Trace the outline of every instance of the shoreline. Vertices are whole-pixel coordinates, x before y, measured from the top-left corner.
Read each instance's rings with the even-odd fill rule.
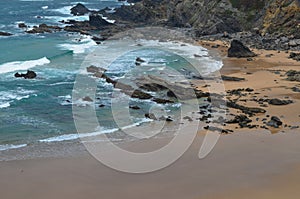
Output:
[[[16,160],[5,162],[0,162],[0,175],[4,177],[0,181],[1,195],[5,198],[21,198],[25,196],[33,198],[84,198],[92,198],[100,195],[105,198],[151,198],[160,197],[177,199],[186,198],[201,198],[205,199],[228,198],[249,198],[254,196],[259,199],[296,198],[300,194],[297,185],[300,181],[300,162],[299,129],[282,128],[269,130],[257,129],[236,129],[237,125],[230,125],[226,127],[236,131],[230,135],[222,135],[214,150],[203,160],[199,160],[197,156],[206,131],[200,130],[194,142],[187,152],[180,159],[170,166],[160,171],[148,174],[136,175],[121,173],[110,169],[98,162],[86,152],[74,157],[48,157],[29,160]],[[263,54],[251,61],[245,59],[229,58],[225,57],[227,46],[222,46],[217,49],[213,49],[221,54],[224,65],[220,74],[246,78],[246,81],[238,82],[232,82],[224,81],[226,90],[251,87],[262,97],[266,96],[283,98],[287,96],[295,102],[293,104],[282,106],[266,106],[267,114],[283,116],[282,120],[286,123],[297,125],[299,119],[298,114],[300,100],[298,95],[287,89],[300,83],[286,81],[284,77],[274,73],[274,71],[286,71],[292,69],[299,69],[300,63],[289,59],[281,52],[276,59],[264,56],[273,52],[262,50]],[[124,143],[120,143],[121,146],[132,151],[149,151],[159,148],[169,141],[169,137]],[[204,83],[200,80],[194,83],[203,90]],[[258,106],[253,101],[243,103],[245,105]],[[260,122],[266,115],[262,114],[257,116]],[[80,144],[70,150],[78,150]],[[243,97],[250,99],[253,95]],[[210,43],[215,44],[220,41]]]

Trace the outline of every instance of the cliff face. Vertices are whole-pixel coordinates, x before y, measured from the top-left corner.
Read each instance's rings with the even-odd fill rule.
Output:
[[[198,36],[203,35],[227,32],[234,32],[248,30],[253,30],[254,28],[258,28],[262,34],[270,33],[271,34],[276,34],[293,35],[298,38],[300,38],[300,13],[299,0],[142,0],[133,6],[127,7],[123,7],[111,16],[113,18],[122,21],[127,21],[144,24],[161,24],[178,27],[193,28]]]
[[[296,0],[274,0],[276,1],[271,1],[268,5],[266,9],[266,11],[263,17],[262,32],[263,34],[268,33],[275,33],[280,34],[293,35],[298,38],[300,38],[300,13],[299,0],[295,1]]]

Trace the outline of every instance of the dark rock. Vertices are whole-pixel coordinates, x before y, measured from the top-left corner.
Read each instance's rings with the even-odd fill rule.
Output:
[[[136,63],[137,62],[143,63],[146,62],[146,61],[139,57],[137,57],[136,59]]]
[[[20,28],[27,28],[27,25],[24,23],[19,23],[18,26]]]
[[[138,106],[130,106],[129,108],[133,109],[134,110],[138,110],[142,109]]]
[[[300,92],[300,88],[296,87],[293,87],[292,90],[294,92]]]
[[[245,79],[246,78],[233,77],[222,75],[221,77],[223,81],[244,81]]]
[[[249,125],[250,122],[251,124],[252,120],[250,119],[245,115],[236,115],[234,119],[226,121],[227,124],[240,124],[238,125],[242,128],[246,128],[246,127],[250,128],[254,128],[253,125]]]
[[[268,100],[268,103],[271,105],[278,105],[276,106],[287,105],[293,103],[293,101],[291,100],[282,100],[275,98],[276,99],[272,99]]]
[[[25,33],[34,34],[50,33],[52,33],[54,31],[61,31],[62,29],[61,27],[57,26],[49,26],[45,24],[41,24],[38,26],[34,26],[32,30],[25,31],[27,32]]]
[[[92,99],[88,96],[85,97],[81,100],[88,102],[93,102],[93,99]]]
[[[13,34],[6,32],[1,32],[0,30],[0,36],[12,36]]]
[[[270,121],[266,123],[268,124],[267,125],[271,127],[278,128],[283,124],[281,120],[277,117],[276,116],[272,116]]]
[[[175,121],[170,117],[172,116],[168,116],[166,119],[167,122],[170,122]]]
[[[220,45],[217,44],[215,45],[210,46],[213,48],[217,48],[216,49],[220,47]]]
[[[20,74],[21,73],[16,73],[14,76],[17,78],[32,79],[36,78],[37,76],[37,74],[33,71],[28,70],[27,73],[23,74],[22,73]]]
[[[154,98],[152,101],[157,102],[155,103],[162,104],[173,103],[175,102],[167,99]]]
[[[153,96],[140,90],[134,90],[133,94],[130,90],[128,93],[125,89],[125,91],[123,90],[124,93],[129,95],[133,98],[144,99],[149,99],[153,98]],[[116,88],[118,88],[117,86]]]
[[[226,134],[230,134],[229,133],[234,131],[227,129],[223,129],[216,127],[211,126],[207,126],[203,128],[206,130],[214,131]]]
[[[228,101],[227,104],[228,107],[241,110],[242,112],[251,116],[252,116],[258,113],[266,113],[266,110],[262,109],[263,108],[248,107],[240,105],[232,101]]]
[[[107,70],[103,68],[94,66],[93,65],[88,67],[87,68],[87,72],[92,73],[93,73],[95,77],[102,78],[104,74]]]
[[[146,118],[154,120],[157,120],[156,116],[152,113],[146,113],[145,116]]]
[[[91,26],[95,27],[99,29],[100,27],[100,29],[104,27],[113,25],[113,24],[108,22],[101,17],[100,15],[96,14],[93,14],[89,15],[89,22],[90,26]]]
[[[287,76],[287,80],[290,81],[296,81],[300,82],[300,71],[291,70],[289,71],[285,74]]]
[[[77,5],[71,8],[71,14],[75,16],[81,16],[86,14],[90,12],[90,10],[83,5],[84,4],[78,3]]]
[[[233,40],[231,43],[231,45],[229,49],[228,50],[228,57],[235,57],[239,58],[246,57],[254,57],[257,55],[251,51],[248,47],[244,46],[245,45],[241,42],[237,40]]]
[[[187,116],[183,117],[184,120],[188,120],[190,122],[194,121],[193,120],[191,117]]]
[[[291,52],[289,58],[293,59],[297,61],[300,61],[300,53],[297,53]]]

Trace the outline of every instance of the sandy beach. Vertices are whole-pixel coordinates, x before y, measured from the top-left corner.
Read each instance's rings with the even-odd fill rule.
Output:
[[[299,86],[299,82],[286,81],[285,73],[289,70],[299,70],[300,63],[288,58],[289,54],[283,52],[260,50],[253,50],[258,56],[249,61],[247,59],[227,58],[226,53],[229,45],[219,41],[201,41],[201,45],[219,53],[223,60],[224,66],[220,72],[223,75],[245,78],[245,81],[236,82],[224,81],[226,91],[242,88],[251,88],[255,90],[237,100],[244,106],[257,107],[262,105],[251,99],[268,98],[292,99],[293,103],[283,106],[263,105],[267,113],[255,115],[253,124],[262,126],[264,119],[270,120],[267,115],[279,117],[286,126],[266,129],[258,128],[251,129],[247,128],[241,129],[235,124],[226,125],[226,129],[230,129],[235,132],[222,136],[213,151],[204,159],[200,160],[197,156],[206,131],[199,131],[195,141],[189,149],[180,159],[170,166],[162,170],[147,174],[126,174],[111,169],[101,164],[87,153],[79,157],[61,158],[49,158],[30,160],[23,160],[0,162],[0,191],[2,199],[35,198],[62,198],[66,199],[97,198],[113,199],[118,198],[129,199],[142,198],[146,199],[150,198],[197,199],[241,198],[274,199],[285,198],[289,199],[298,198],[300,193],[298,186],[300,182],[300,128],[293,128],[299,125],[300,115],[299,111],[300,105],[299,93],[293,92],[292,87]],[[135,151],[151,149],[156,146],[160,146],[169,141],[168,137],[119,144],[123,147]],[[200,90],[205,90],[204,83],[214,84],[215,82],[205,82],[199,80],[194,82]],[[222,45],[217,49],[213,49],[209,47],[216,44]],[[239,113],[239,110],[229,109],[233,113]],[[238,96],[227,96],[234,100]]]

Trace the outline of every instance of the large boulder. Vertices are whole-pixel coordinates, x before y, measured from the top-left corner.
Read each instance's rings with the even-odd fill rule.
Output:
[[[228,57],[235,57],[239,58],[250,57],[254,57],[257,55],[253,52],[241,42],[237,40],[233,40],[231,43],[231,45],[229,49],[228,50]]]
[[[71,9],[71,14],[75,16],[81,16],[86,14],[90,12],[90,10],[83,5],[84,4],[78,3],[77,5],[72,8]]]

